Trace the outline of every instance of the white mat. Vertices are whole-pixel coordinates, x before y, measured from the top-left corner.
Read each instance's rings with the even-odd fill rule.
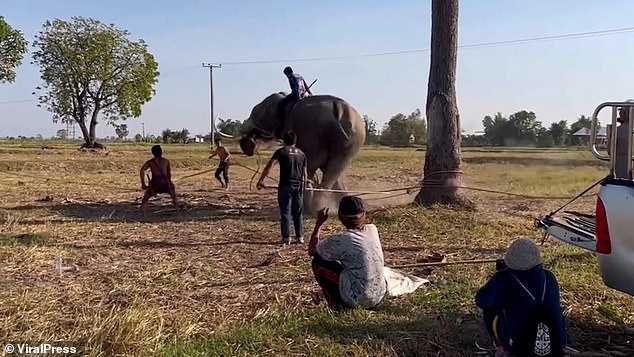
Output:
[[[387,296],[393,297],[411,293],[418,289],[423,284],[429,283],[429,280],[399,271],[388,267],[384,267],[384,273],[387,284]]]

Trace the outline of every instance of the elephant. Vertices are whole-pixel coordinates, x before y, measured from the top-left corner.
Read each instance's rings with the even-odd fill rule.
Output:
[[[341,98],[330,95],[311,95],[300,100],[286,117],[284,128],[293,130],[297,138],[296,146],[305,153],[307,158],[309,187],[316,183],[315,176],[317,169],[322,172],[321,184],[316,188],[346,191],[346,188],[341,179],[342,175],[361,148],[365,141],[366,134],[364,121],[355,108]],[[249,117],[244,123],[239,141],[242,152],[248,156],[253,156],[258,142],[269,142],[280,138],[274,134],[279,123],[278,110],[286,110],[278,105],[287,94],[282,91],[270,95],[253,107]],[[345,193],[335,194],[336,198],[326,193],[307,190],[304,196],[304,213],[315,214],[327,197],[331,198],[330,203],[338,201]],[[336,210],[336,206],[331,208]]]

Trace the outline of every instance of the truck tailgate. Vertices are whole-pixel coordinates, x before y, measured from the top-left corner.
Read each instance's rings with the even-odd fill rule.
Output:
[[[541,227],[546,228],[546,233],[559,240],[593,252],[594,252],[596,244],[595,238],[596,220],[595,216],[578,212],[566,211],[555,217],[547,215],[537,220],[536,224]]]

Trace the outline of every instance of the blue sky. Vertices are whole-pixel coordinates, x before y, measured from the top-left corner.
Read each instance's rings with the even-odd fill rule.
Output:
[[[239,61],[341,56],[380,52],[429,48],[431,1],[399,0],[386,1],[364,0],[344,1],[325,0],[301,2],[286,0],[262,1],[250,0],[219,1],[207,0],[157,1],[1,0],[0,12],[11,25],[22,30],[30,42],[46,20],[56,18],[69,19],[73,16],[93,17],[129,30],[133,39],[143,38],[158,61],[161,74],[154,99],[144,106],[142,116],[128,121],[131,135],[141,132],[141,122],[145,123],[146,134],[157,133],[166,128],[189,128],[193,135],[209,131],[209,72],[200,66],[204,62],[225,63]],[[500,111],[507,115],[519,110],[532,110],[543,123],[566,119],[571,123],[581,114],[588,114],[602,101],[634,98],[634,31],[622,34],[514,45],[459,49],[458,57],[457,89],[462,128],[469,132],[480,130],[483,116]],[[247,65],[225,65],[214,73],[215,112],[222,118],[246,119],[253,106],[271,92],[289,89],[281,70],[288,63],[309,82],[318,79],[312,92],[341,96],[381,125],[395,113],[424,109],[429,65],[429,51],[409,54],[333,60]],[[485,1],[461,0],[459,23],[459,45],[630,27],[634,5],[633,1],[547,0]],[[31,93],[40,83],[38,68],[30,64],[31,47],[13,83],[0,85],[0,135],[53,135],[60,126],[52,123],[51,114],[38,107]],[[115,135],[112,127],[99,126],[98,136]]]

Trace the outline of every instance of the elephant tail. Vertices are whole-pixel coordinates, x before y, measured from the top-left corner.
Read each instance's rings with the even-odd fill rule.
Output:
[[[338,127],[348,143],[350,139],[350,134],[352,134],[352,130],[351,115],[354,114],[350,112],[350,107],[347,103],[342,100],[333,100],[333,115],[338,123]]]

